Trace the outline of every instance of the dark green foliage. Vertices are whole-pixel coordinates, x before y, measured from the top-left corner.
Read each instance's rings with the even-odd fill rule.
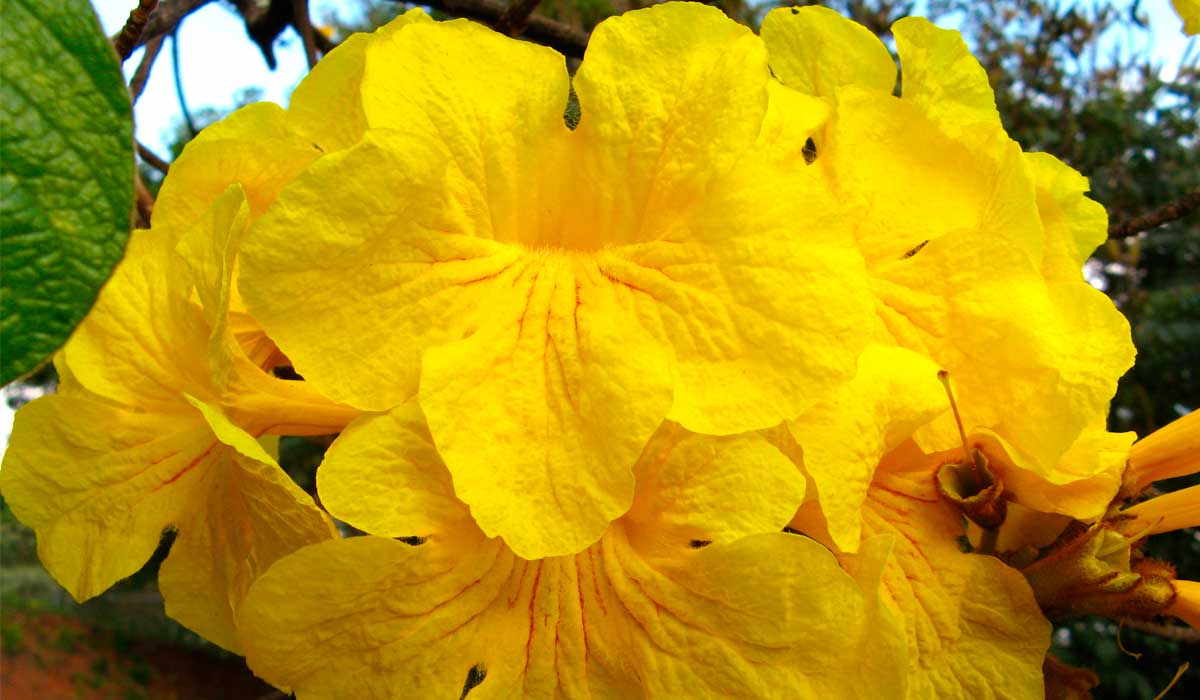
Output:
[[[130,228],[133,199],[133,163],[131,105],[116,56],[86,0],[73,0],[51,3],[12,0],[4,5],[4,30],[0,35],[0,130],[3,134],[3,152],[0,158],[0,301],[0,385],[32,370],[61,345],[90,308],[99,289],[122,254]]]

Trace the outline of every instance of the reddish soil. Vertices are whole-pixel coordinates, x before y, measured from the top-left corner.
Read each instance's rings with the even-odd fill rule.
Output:
[[[199,650],[129,640],[111,632],[91,628],[73,618],[46,612],[5,609],[0,639],[0,700],[55,700],[59,699],[104,700],[282,700],[285,696],[252,676],[240,659],[220,656]]]

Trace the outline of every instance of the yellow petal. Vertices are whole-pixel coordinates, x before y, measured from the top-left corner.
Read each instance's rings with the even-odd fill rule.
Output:
[[[1106,240],[1108,218],[1103,206],[1085,196],[1089,188],[1088,180],[1072,168],[1051,155],[1043,153],[1024,153],[1024,161],[1036,184],[1038,210],[1045,233],[1046,245],[1042,272],[1049,280],[1076,281],[1080,279],[1081,268],[1094,250]]]
[[[383,415],[363,416],[341,433],[327,451],[317,473],[317,488],[323,505],[332,515],[368,533],[394,538],[444,536],[458,529],[470,528],[470,511],[455,496],[451,480],[433,443],[423,416],[415,403],[409,402]]]
[[[1200,412],[1193,411],[1135,442],[1129,454],[1129,467],[1125,478],[1131,493],[1140,493],[1154,481],[1200,472]]]
[[[1195,0],[1172,0],[1172,5],[1184,23],[1183,30],[1185,34],[1192,35],[1200,34],[1200,3]]]
[[[336,534],[331,522],[306,494],[264,453],[261,459],[252,459],[241,453],[244,446],[237,450],[218,448],[196,483],[185,513],[175,523],[179,532],[158,575],[167,615],[219,646],[239,653],[235,614],[253,581],[278,559],[306,545],[332,538]],[[256,444],[243,433],[242,443]]]
[[[289,122],[298,132],[318,146],[322,152],[329,153],[349,147],[359,140],[367,127],[361,96],[361,86],[365,63],[366,48],[414,23],[431,22],[431,18],[419,6],[409,10],[374,32],[353,34],[322,59],[305,77],[292,94],[288,110]]]
[[[214,392],[203,352],[208,342],[208,326],[200,310],[188,300],[191,293],[190,278],[183,260],[174,254],[172,238],[158,231],[134,231],[124,256],[85,319],[63,349],[63,360],[76,380],[90,391],[129,406],[141,406],[163,412],[191,412],[182,402],[181,392],[186,386],[193,394],[210,396]],[[181,348],[200,350],[196,352],[180,352]]]
[[[873,535],[895,533],[895,555],[884,576],[884,585],[892,604],[905,621],[908,637],[910,697],[1040,697],[1043,689],[1042,662],[1051,638],[1051,625],[1044,619],[1022,574],[990,556],[962,553],[957,538],[962,532],[962,515],[939,497],[928,472],[907,475],[885,474],[872,487],[864,511],[864,530]]]
[[[851,85],[891,94],[896,82],[897,72],[895,63],[884,44],[865,27],[841,16],[829,8],[812,6],[775,9],[768,13],[762,24],[761,35],[769,50],[771,70],[787,86],[808,94],[823,97],[833,97],[841,86]]]
[[[696,548],[733,541],[741,537],[766,532],[777,532],[787,525],[804,498],[805,484],[803,477],[783,454],[758,433],[721,437],[702,436],[690,433],[671,423],[665,423],[646,446],[637,467],[637,494],[633,505],[625,516],[634,545],[648,552],[679,552],[684,544]]]
[[[769,427],[796,416],[854,373],[854,359],[869,338],[862,331],[871,324],[870,301],[866,291],[861,256],[853,249],[845,217],[835,214],[828,192],[815,169],[782,177],[780,173],[755,167],[740,172],[743,177],[700,205],[660,240],[610,249],[598,255],[601,273],[617,284],[622,302],[633,308],[640,322],[672,348],[677,374],[674,402],[667,417],[692,431],[710,434],[730,434]]]
[[[390,130],[373,130],[355,147],[321,159],[296,180],[267,215],[255,222],[242,241],[240,288],[250,310],[293,362],[298,372],[329,397],[368,410],[388,410],[416,394],[422,353],[426,348],[459,339],[481,324],[496,297],[495,278],[521,258],[521,250],[476,235],[441,177],[451,155],[435,142],[402,139]],[[298,229],[308,232],[302,239],[293,235]],[[331,188],[345,194],[331,197]]]
[[[957,31],[940,29],[922,17],[906,17],[894,23],[892,30],[895,38],[903,72],[903,99],[918,106],[935,121],[952,134],[975,125],[1001,126],[995,105],[995,99],[985,71],[974,57]]]
[[[1200,629],[1200,582],[1180,580],[1171,581],[1176,593],[1176,597],[1167,612],[1172,615],[1186,622],[1195,629]]]
[[[454,476],[456,491],[486,533],[503,537],[518,555],[529,558],[576,553],[596,541],[611,521],[629,508],[633,492],[632,465],[671,405],[670,355],[623,310],[610,285],[595,269],[562,255],[533,261],[503,294],[504,304],[493,302],[490,324],[464,340],[428,351],[423,358],[420,401],[440,452]]]
[[[18,412],[0,475],[4,496],[17,518],[37,532],[39,556],[50,574],[79,601],[89,599],[141,568],[157,547],[164,529],[182,518],[191,505],[191,496],[216,443],[199,413],[190,418],[140,413],[88,398],[53,394],[26,405]]]
[[[717,9],[696,3],[667,3],[609,18],[593,31],[585,57],[572,82],[580,102],[581,120],[573,135],[581,150],[571,167],[577,187],[574,218],[601,243],[616,244],[656,239],[687,210],[713,194],[746,149],[754,145],[767,105],[768,72],[764,45],[749,29],[729,19]]]
[[[222,404],[237,424],[257,433],[265,431],[298,435],[336,433],[356,417],[358,412],[348,407],[335,404],[322,396],[308,382],[280,380],[270,375],[247,356],[234,329],[240,318],[232,308],[236,295],[233,284],[237,271],[237,257],[249,215],[244,190],[237,184],[230,186],[197,221],[180,235],[176,251],[190,268],[193,285],[208,323],[209,337],[205,356],[214,391]],[[177,356],[200,355],[176,350]],[[195,387],[185,387],[186,391],[195,392]]]
[[[299,134],[289,122],[287,112],[274,103],[260,102],[241,108],[223,120],[206,128],[188,144],[174,163],[157,197],[153,217],[154,228],[181,230],[195,223],[221,194],[232,184],[240,184],[246,193],[252,217],[257,217],[272,203],[282,188],[323,153],[318,146]]]
[[[1135,516],[1141,524],[1150,529],[1145,533],[1150,535],[1187,528],[1200,526],[1200,485],[1181,489],[1148,499],[1122,511],[1122,514]]]
[[[972,436],[972,441],[982,446],[1004,483],[1007,491],[1022,504],[1041,512],[1062,514],[1084,521],[1092,521],[1103,516],[1121,488],[1123,475],[1130,452],[1130,445],[1137,436],[1133,433],[1109,433],[1101,423],[1085,429],[1048,474],[1029,461],[1005,439],[989,431],[980,431]]]
[[[240,615],[248,662],[256,673],[302,698],[386,698],[397,694],[444,695],[460,692],[471,668],[487,670],[481,684],[470,692],[486,697],[576,695],[678,697],[739,696],[842,697],[903,697],[903,666],[895,656],[868,660],[882,671],[878,676],[852,672],[863,662],[850,650],[893,633],[869,607],[866,595],[823,548],[807,539],[780,533],[761,535],[697,552],[685,568],[663,572],[647,566],[617,528],[599,544],[578,556],[526,562],[498,549],[496,541],[482,542],[454,558],[434,556],[432,542],[415,547],[382,538],[354,538],[310,547],[282,560],[254,585]]]
[[[1056,474],[1055,467],[1086,426],[1103,420],[1117,379],[1132,362],[1133,352],[1126,321],[1106,297],[1082,282],[1047,285],[1024,245],[1004,241],[1008,229],[1038,224],[989,222],[974,231],[959,231],[932,240],[912,256],[876,267],[874,285],[888,334],[900,344],[923,353],[949,371],[968,432],[987,427],[1011,442],[1036,472],[1058,483],[1077,480],[1080,474]],[[960,442],[952,418],[944,417],[917,438],[928,452],[954,447]]]
[[[803,469],[813,480],[830,535],[840,550],[849,553],[857,551],[862,532],[862,506],[876,468],[883,456],[909,438],[916,429],[949,408],[947,397],[937,377],[938,366],[923,356],[902,348],[871,345],[859,358],[856,378],[787,426],[803,451]]]
[[[448,153],[445,185],[458,213],[470,221],[472,235],[508,242],[529,241],[537,214],[545,216],[544,208],[562,206],[558,196],[539,201],[539,191],[552,195],[551,183],[571,177],[568,171],[549,168],[555,162],[554,153],[564,148],[568,131],[563,120],[570,83],[562,55],[536,44],[512,40],[474,22],[460,21],[417,24],[374,41],[367,50],[362,89],[363,109],[370,127],[400,130],[413,139],[435,139]]]

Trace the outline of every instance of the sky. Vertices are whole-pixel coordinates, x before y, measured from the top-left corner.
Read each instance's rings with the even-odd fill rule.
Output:
[[[263,89],[262,98],[284,105],[307,70],[301,40],[290,28],[276,41],[277,70],[269,71],[257,46],[247,38],[242,20],[229,5],[214,1],[189,15],[179,27],[180,71],[189,108],[194,115],[206,106],[227,111],[235,105],[237,94],[249,88]],[[165,42],[135,112],[137,139],[161,156],[168,156],[172,135],[183,119],[174,84],[170,46]],[[1112,47],[1128,51],[1149,51],[1162,66],[1164,77],[1171,77],[1189,49],[1189,40],[1181,31],[1181,22],[1167,0],[1144,0],[1139,7],[1149,16],[1150,31],[1136,36],[1112,36]],[[93,0],[93,4],[106,34],[112,35],[121,29],[136,0]],[[332,12],[344,18],[354,17],[361,5],[354,0],[311,0],[312,14],[317,25]],[[0,449],[7,444],[13,415],[6,402],[0,399]],[[131,77],[141,58],[141,49],[124,64],[126,74]]]

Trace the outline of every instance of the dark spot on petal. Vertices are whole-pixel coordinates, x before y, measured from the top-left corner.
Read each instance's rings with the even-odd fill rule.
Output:
[[[469,669],[460,698],[460,700],[464,700],[470,691],[481,684],[485,680],[487,673],[485,666],[481,663],[479,663]]]
[[[710,540],[692,540],[689,542],[689,546],[694,549],[699,549],[708,546],[713,542]]]
[[[324,153],[325,152],[323,148],[318,144],[313,142],[312,146],[317,150],[320,152]]]
[[[801,152],[806,164],[811,164],[817,159],[817,152],[816,145],[811,137],[806,140],[804,147]]]
[[[789,534],[801,535],[804,534],[797,530],[790,527],[785,526],[782,531],[783,532]]]
[[[272,375],[279,379],[299,381],[304,379],[296,372],[292,366],[288,365],[283,365],[272,368]]]
[[[799,9],[795,7],[792,7],[791,10],[792,14],[795,15],[799,14]]]
[[[395,538],[399,541],[412,546],[418,546],[422,545],[427,541],[428,537],[412,536],[404,537]]]
[[[956,541],[960,550],[965,553],[972,553],[974,550],[967,535],[964,534],[957,537]]]
[[[930,241],[926,240],[911,249],[904,254],[902,259],[907,259],[912,257],[921,251]]]

